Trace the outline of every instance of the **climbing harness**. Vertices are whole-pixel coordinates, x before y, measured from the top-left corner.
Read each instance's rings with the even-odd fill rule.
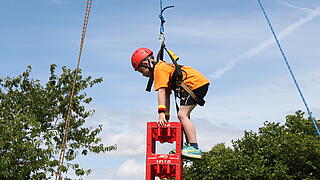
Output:
[[[183,72],[182,67],[182,65],[179,65],[174,57],[174,54],[169,51],[164,45],[164,50],[166,51],[174,65],[175,65],[175,70],[173,73],[172,80],[171,78],[172,83],[171,84],[172,90],[173,90],[175,95],[175,99],[178,97],[180,97],[181,91],[183,89],[193,98],[198,105],[203,106],[205,103],[204,99],[202,98],[197,97],[193,91],[184,83],[183,84],[183,80],[184,82],[182,72]],[[176,104],[177,110],[179,110],[177,103]]]
[[[84,43],[87,27],[89,17],[90,13],[91,6],[92,4],[92,0],[87,0],[86,7],[86,11],[84,19],[84,24],[83,24],[81,40],[80,45],[80,50],[79,52],[77,66],[74,75],[74,77],[72,89],[69,101],[68,112],[66,120],[66,122],[64,130],[64,134],[61,148],[59,161],[58,168],[56,174],[56,180],[58,180],[62,179],[61,174],[63,163],[64,163],[65,151],[67,147],[67,143],[70,127],[70,120],[72,112],[72,103],[74,96],[75,87],[76,83],[77,75],[79,71],[79,67],[82,53]]]
[[[160,48],[157,54],[156,61],[154,65],[164,58],[164,52],[166,52],[170,58],[175,67],[175,69],[172,76],[171,83],[171,87],[174,92],[175,99],[177,112],[179,111],[179,107],[177,103],[177,98],[180,98],[180,95],[183,88],[195,101],[195,102],[201,106],[203,106],[205,103],[204,99],[202,98],[197,97],[193,91],[186,85],[183,82],[183,76],[182,72],[183,72],[182,68],[183,66],[178,64],[177,62],[179,58],[179,57],[175,55],[172,51],[170,51],[166,48],[165,41],[164,26],[165,20],[163,14],[166,9],[172,8],[175,6],[168,6],[164,8],[163,9],[162,0],[160,0],[160,16],[159,14],[160,22],[160,33],[159,38],[160,44]],[[154,68],[149,68],[150,72],[151,70],[151,75],[148,81],[146,91],[150,92],[154,79]]]
[[[320,137],[320,132],[317,124],[311,113],[307,103],[304,97],[297,81],[292,70],[288,61],[282,48],[274,30],[269,19],[263,6],[261,2],[261,0],[258,0],[258,2],[260,6],[266,20],[271,30],[278,47],[285,62],[293,80],[297,89],[304,104],[306,108],[309,115],[310,120],[311,119],[318,134]]]

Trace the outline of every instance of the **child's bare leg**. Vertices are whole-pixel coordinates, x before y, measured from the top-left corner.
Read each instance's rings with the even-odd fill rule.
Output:
[[[178,113],[178,117],[183,126],[183,129],[186,137],[186,141],[189,143],[197,143],[196,135],[196,131],[194,126],[192,122],[190,121],[189,117],[191,112],[194,108],[197,105],[191,105],[185,106],[181,105]]]

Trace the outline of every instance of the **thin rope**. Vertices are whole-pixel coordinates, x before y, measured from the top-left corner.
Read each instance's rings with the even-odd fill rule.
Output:
[[[61,178],[61,174],[63,163],[64,163],[65,151],[67,147],[67,143],[70,127],[70,120],[72,112],[72,102],[74,97],[74,93],[76,84],[77,75],[78,75],[81,58],[82,54],[85,37],[87,29],[88,22],[90,13],[91,6],[92,4],[92,0],[87,0],[86,7],[86,11],[84,19],[84,24],[83,24],[81,40],[80,45],[80,49],[79,53],[78,58],[76,69],[74,73],[74,77],[72,89],[71,94],[69,101],[68,112],[65,125],[64,132],[63,143],[61,148],[59,161],[58,170],[56,174],[56,180],[63,179]]]
[[[164,25],[165,21],[163,17],[161,12],[162,12],[163,7],[163,3],[162,0],[160,0],[160,13],[159,17],[161,22],[160,27],[160,34],[164,33]]]
[[[320,132],[317,124],[311,113],[309,108],[304,97],[296,79],[292,70],[287,59],[283,50],[278,39],[274,30],[263,6],[260,0],[258,0],[260,6],[265,18],[271,30],[277,44],[278,48],[279,48],[283,58],[287,66],[293,80],[297,89],[304,104],[306,108],[309,115],[309,117],[312,121],[319,136],[320,136]]]
[[[164,34],[164,25],[165,21],[163,16],[163,12],[167,9],[169,8],[173,8],[175,6],[168,6],[164,8],[163,9],[163,4],[162,0],[160,0],[160,12],[159,17],[161,21],[160,28],[160,34]]]

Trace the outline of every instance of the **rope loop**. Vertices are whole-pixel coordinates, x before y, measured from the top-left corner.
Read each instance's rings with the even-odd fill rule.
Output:
[[[162,0],[160,0],[160,12],[159,17],[161,22],[160,29],[160,34],[163,34],[164,32],[164,23],[166,22],[163,15],[164,11],[170,8],[172,8],[175,6],[168,6],[164,8],[162,8],[163,4],[162,6]]]

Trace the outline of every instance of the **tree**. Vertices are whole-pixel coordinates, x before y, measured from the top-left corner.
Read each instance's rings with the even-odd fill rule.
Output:
[[[227,147],[223,144],[217,144],[208,152],[204,152],[204,157],[201,161],[185,162],[185,179],[201,179],[205,180],[214,179],[287,179],[320,179],[320,139],[310,119],[303,118],[304,112],[298,111],[293,115],[287,115],[285,125],[280,125],[280,123],[270,122],[265,122],[263,127],[261,127],[257,133],[250,131],[245,131],[244,136],[240,139],[233,142],[232,148]]]
[[[60,149],[62,144],[63,134],[73,80],[74,72],[62,66],[62,74],[59,76],[55,73],[56,65],[51,65],[49,79],[43,86],[39,80],[30,78],[31,66],[28,66],[27,70],[17,77],[12,77],[0,78],[0,179],[48,179],[53,177],[57,168]],[[93,79],[89,76],[84,78],[79,70],[76,80],[75,96],[72,105],[72,114],[65,158],[66,162],[63,168],[63,172],[70,170],[74,171],[78,175],[90,174],[91,170],[85,170],[78,164],[71,162],[80,154],[86,156],[88,152],[101,153],[114,150],[116,146],[106,146],[101,144],[101,140],[97,135],[103,130],[101,125],[95,128],[85,126],[86,119],[94,114],[94,110],[87,110],[85,105],[90,103],[93,100],[83,91],[87,88],[102,82],[102,78]]]

